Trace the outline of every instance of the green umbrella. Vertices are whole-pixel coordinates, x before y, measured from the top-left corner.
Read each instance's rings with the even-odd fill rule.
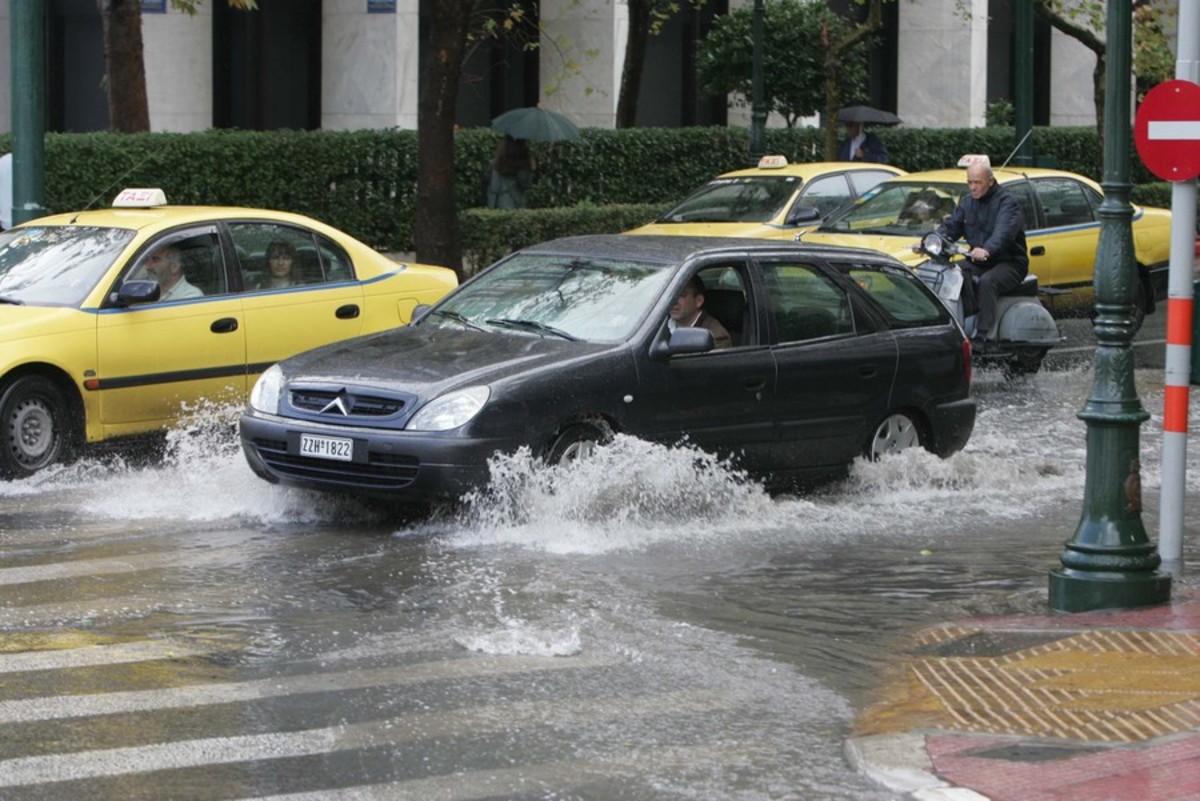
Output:
[[[491,124],[491,129],[507,135],[515,139],[543,142],[550,142],[570,140],[579,137],[579,129],[575,123],[562,114],[537,107],[528,107],[510,110],[496,117]]]

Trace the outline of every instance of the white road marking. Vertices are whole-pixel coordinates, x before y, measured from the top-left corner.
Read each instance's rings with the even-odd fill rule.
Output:
[[[637,716],[708,713],[735,706],[736,700],[727,694],[701,690],[643,696],[523,702],[438,711],[382,720],[290,732],[210,738],[149,745],[36,756],[0,760],[0,787],[14,787],[66,781],[82,781],[157,771],[319,755],[385,746],[392,747],[424,740],[535,727],[562,727]]]

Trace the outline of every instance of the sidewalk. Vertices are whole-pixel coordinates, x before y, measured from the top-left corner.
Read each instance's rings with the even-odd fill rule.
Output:
[[[927,801],[1200,801],[1200,587],[1176,579],[1170,604],[1135,609],[1037,615],[964,620],[922,630],[899,655],[878,702],[860,714],[854,736],[847,743],[847,757],[855,767],[888,788]]]

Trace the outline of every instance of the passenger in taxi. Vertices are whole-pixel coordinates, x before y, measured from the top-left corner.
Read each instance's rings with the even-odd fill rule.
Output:
[[[268,275],[261,283],[260,288],[279,288],[291,286],[297,283],[293,274],[296,255],[295,247],[291,243],[281,240],[271,241],[267,249],[267,257]]]
[[[178,247],[169,245],[151,254],[145,268],[147,274],[160,285],[160,301],[177,300],[204,296],[203,291],[189,282],[184,274],[182,254]]]
[[[698,275],[692,277],[678,296],[669,311],[668,328],[672,331],[679,327],[699,327],[707,329],[712,333],[716,349],[732,347],[732,336],[720,321],[703,311],[702,307],[705,299],[705,285]]]

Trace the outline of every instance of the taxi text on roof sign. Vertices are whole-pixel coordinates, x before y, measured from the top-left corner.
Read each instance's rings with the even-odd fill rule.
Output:
[[[159,206],[168,204],[165,194],[160,188],[126,188],[121,191],[114,200],[112,206],[116,208],[131,208]]]
[[[990,159],[988,155],[982,154],[969,154],[961,156],[957,164],[958,167],[967,168],[976,164],[981,164],[990,167]]]
[[[786,157],[782,155],[766,155],[761,157],[758,163],[758,168],[763,169],[775,169],[785,167],[789,164]]]

